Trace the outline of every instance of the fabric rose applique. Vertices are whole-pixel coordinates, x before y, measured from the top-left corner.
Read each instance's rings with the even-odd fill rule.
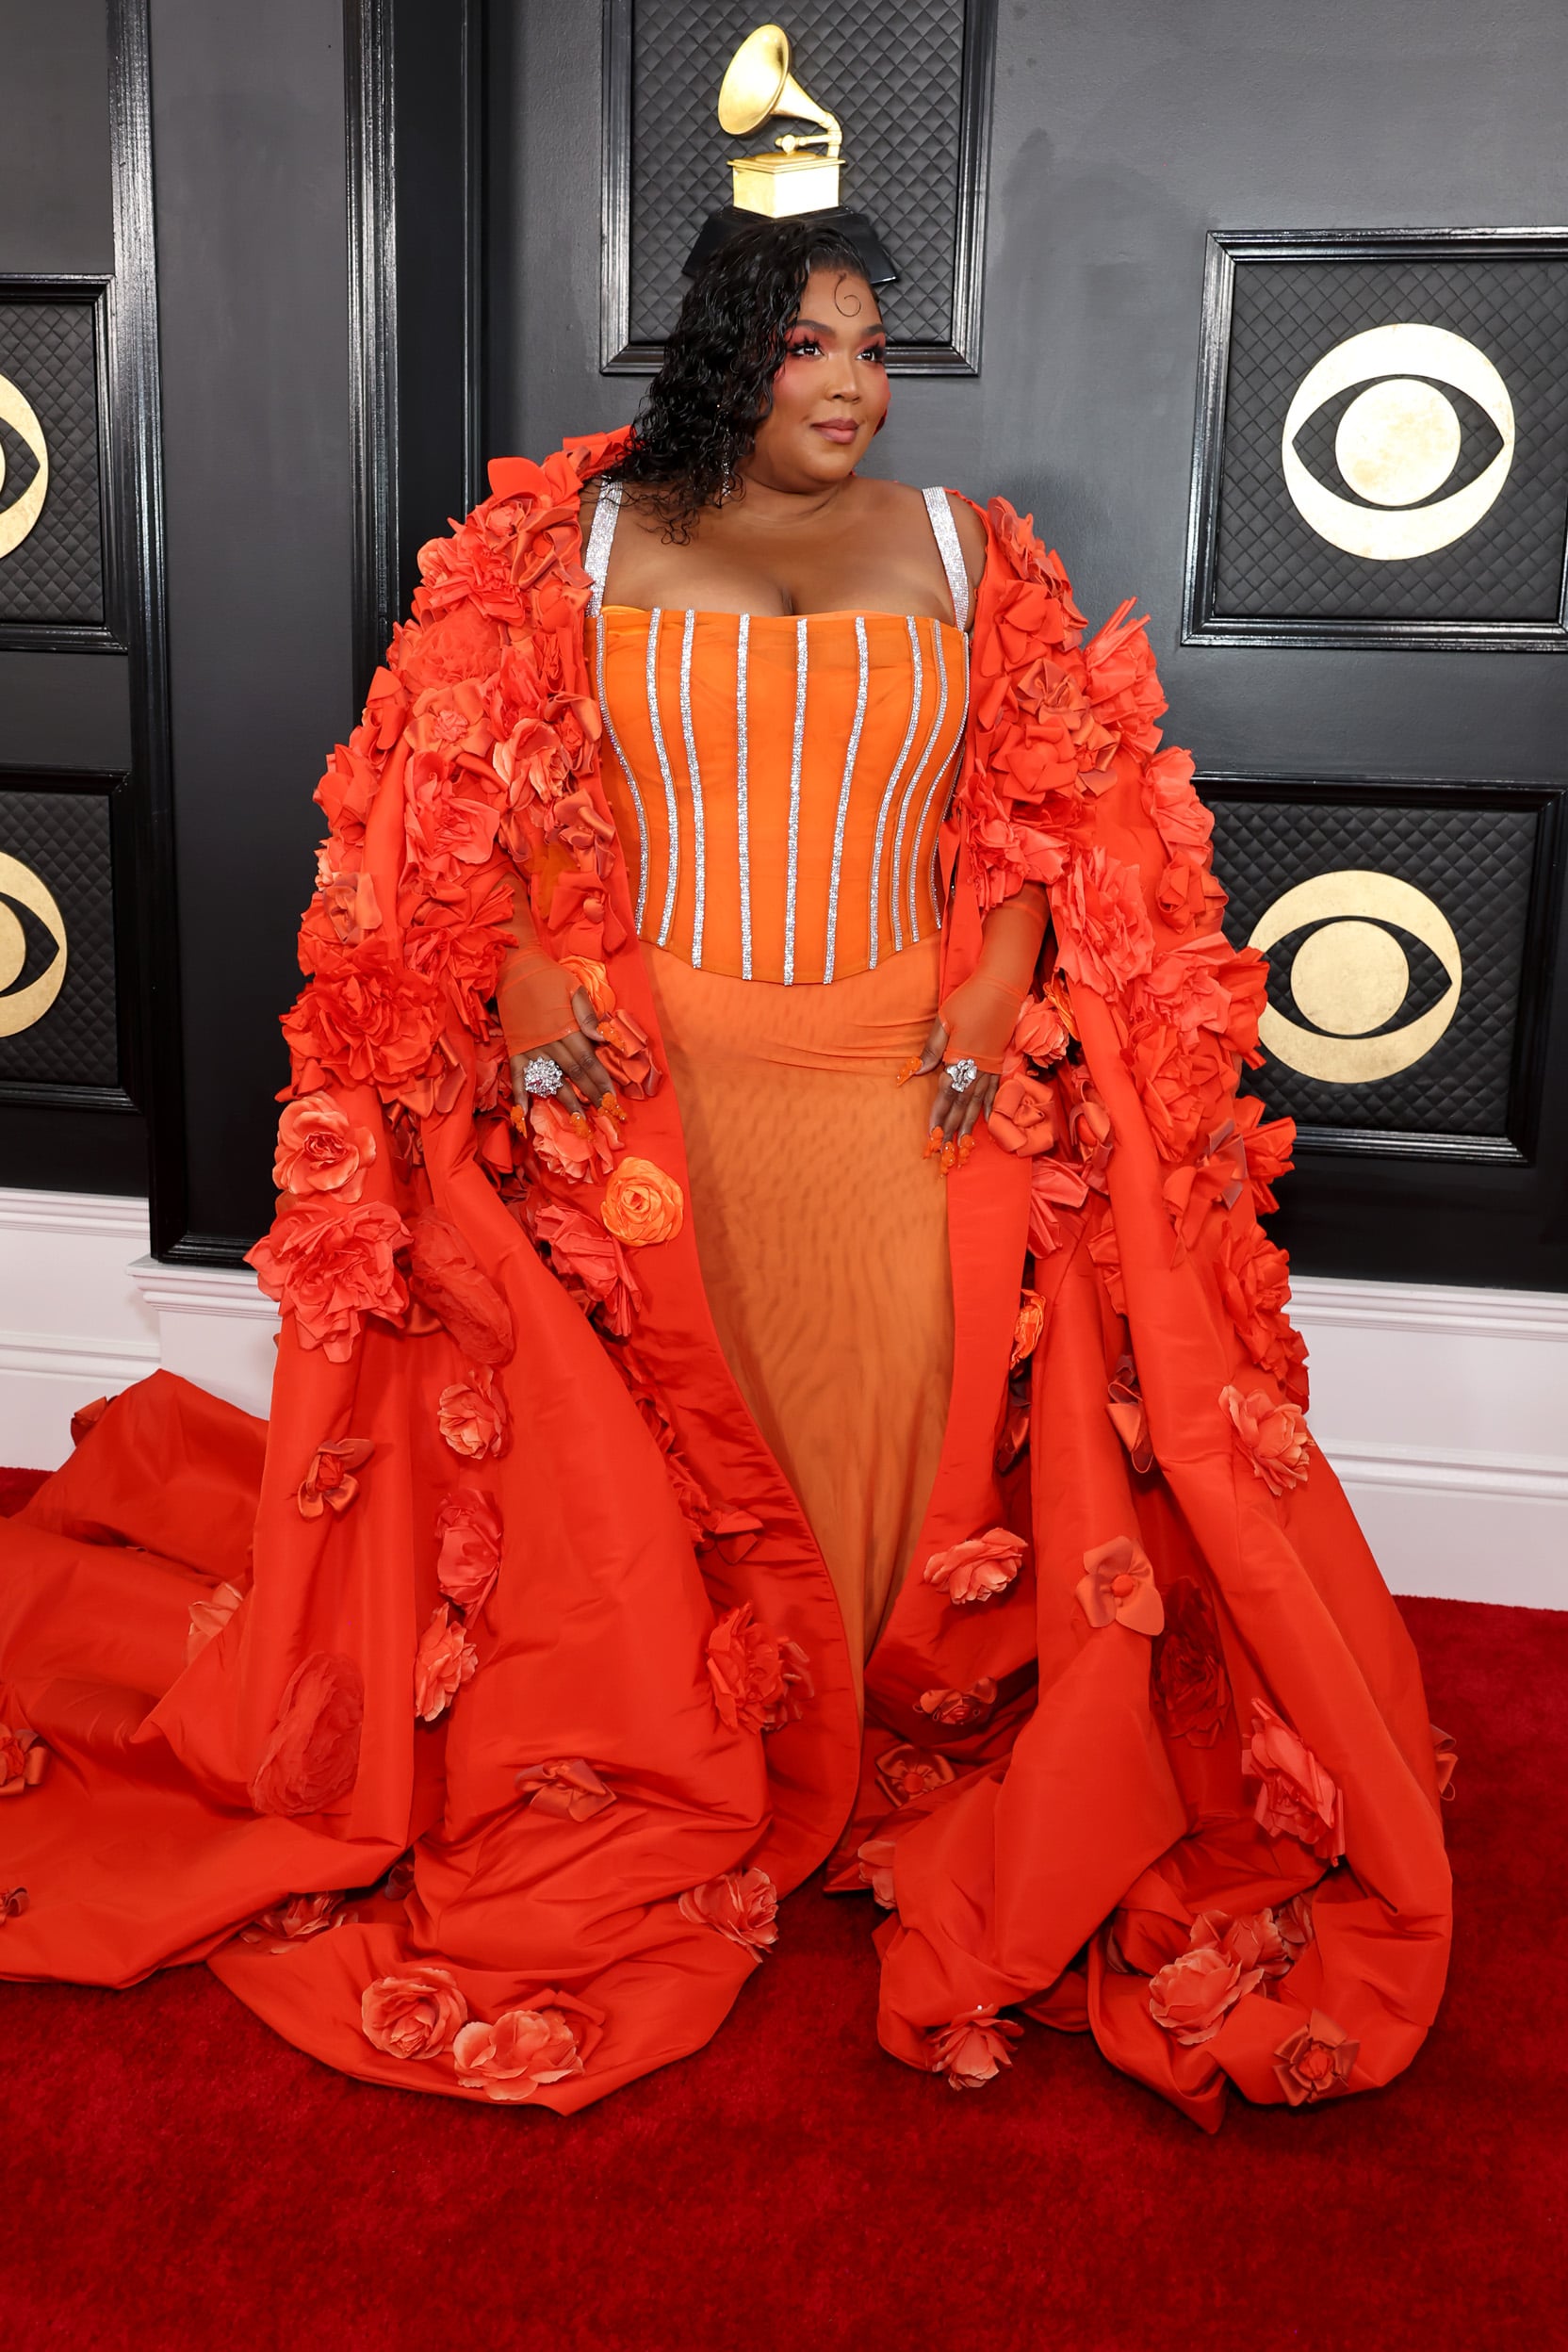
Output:
[[[289,1101],[280,1117],[272,1182],[277,1191],[296,1196],[329,1193],[347,1205],[361,1200],[366,1172],[376,1157],[376,1142],[371,1129],[353,1125],[345,1110],[326,1093],[318,1092]]]
[[[521,1768],[514,1778],[519,1798],[526,1798],[531,1809],[581,1823],[616,1803],[616,1795],[585,1758],[555,1759]]]
[[[706,1651],[708,1672],[718,1718],[730,1728],[768,1733],[800,1718],[803,1699],[812,1695],[808,1661],[802,1646],[754,1623],[751,1603],[743,1603],[719,1619],[709,1635]]]
[[[1218,1913],[1201,1913],[1191,1930],[1189,1949],[1154,1974],[1150,1983],[1150,2008],[1153,2020],[1184,2046],[1195,2047],[1215,2037],[1236,2001],[1266,1980],[1282,1975],[1292,1964],[1292,1955],[1272,1911],[1233,1918]]]
[[[1333,1863],[1345,1853],[1343,1796],[1335,1782],[1287,1723],[1263,1699],[1255,1699],[1252,1711],[1252,1728],[1243,1751],[1243,1776],[1259,1781],[1254,1815],[1266,1836],[1287,1835],[1297,1838],[1320,1858]]]
[[[888,1748],[878,1757],[875,1768],[878,1782],[892,1804],[901,1806],[953,1782],[956,1775],[954,1765],[941,1754],[919,1748],[906,1741]]]
[[[945,1592],[954,1606],[987,1601],[1005,1593],[1017,1577],[1027,1548],[1024,1540],[1005,1528],[997,1527],[931,1556],[923,1570],[923,1582]]]
[[[264,1911],[239,1932],[239,1941],[249,1945],[265,1945],[275,1953],[286,1952],[294,1945],[343,1924],[352,1923],[356,1914],[347,1908],[341,1892],[295,1894],[286,1903]]]
[[[929,2039],[931,2071],[944,2075],[951,2089],[977,2088],[994,2078],[1003,2066],[1012,2065],[1008,2042],[1021,2037],[1022,2028],[1015,2021],[1001,2017],[992,2004],[983,2004],[946,2026],[930,2031]]]
[[[1275,1403],[1263,1389],[1255,1387],[1245,1392],[1233,1383],[1219,1393],[1219,1402],[1233,1422],[1238,1446],[1271,1494],[1278,1496],[1306,1480],[1311,1442],[1300,1407],[1288,1402]]]
[[[302,1661],[284,1690],[275,1726],[266,1745],[251,1787],[252,1803],[258,1812],[293,1817],[318,1811],[348,1793],[357,1777],[364,1710],[364,1678],[357,1661],[340,1653],[313,1653]]]
[[[1213,1608],[1205,1590],[1192,1577],[1179,1577],[1165,1592],[1166,1626],[1154,1649],[1152,1689],[1154,1707],[1168,1734],[1200,1748],[1212,1748],[1230,1711],[1230,1694]]]
[[[691,1923],[708,1927],[742,1948],[759,1954],[776,1941],[776,1888],[767,1873],[758,1869],[728,1871],[680,1895],[678,1904],[679,1915]]]
[[[396,1264],[396,1251],[409,1241],[407,1230],[395,1209],[374,1201],[339,1209],[314,1200],[294,1204],[280,1213],[269,1233],[246,1254],[265,1292],[295,1317],[296,1332],[302,1348],[321,1348],[329,1362],[348,1363],[367,1315],[400,1322],[407,1311],[408,1296]]]
[[[648,1247],[668,1241],[680,1233],[684,1217],[683,1196],[679,1185],[650,1160],[628,1156],[608,1182],[600,1214],[605,1229],[617,1240],[628,1247]]]
[[[0,1723],[0,1796],[19,1795],[40,1784],[48,1767],[48,1751],[30,1729],[14,1729]]]
[[[415,1711],[421,1722],[433,1723],[446,1711],[461,1687],[471,1679],[478,1667],[478,1652],[468,1641],[462,1619],[454,1619],[447,1602],[438,1603],[422,1636],[415,1660]]]
[[[1288,2037],[1274,2052],[1274,2071],[1288,2102],[1294,2107],[1345,2091],[1359,2050],[1359,2042],[1348,2038],[1328,2016],[1314,2010],[1308,2023]]]
[[[965,1730],[985,1723],[995,1709],[998,1687],[990,1677],[982,1677],[963,1689],[932,1689],[922,1693],[917,1701],[918,1710],[944,1728]]]
[[[301,1516],[318,1519],[328,1509],[337,1514],[347,1510],[356,1498],[360,1487],[352,1473],[362,1467],[374,1449],[370,1441],[350,1438],[322,1444],[314,1454],[296,1495]]]
[[[509,1430],[505,1402],[490,1366],[471,1368],[462,1380],[444,1387],[438,1399],[437,1417],[442,1437],[454,1453],[475,1461],[505,1452]]]
[[[1164,1606],[1153,1577],[1152,1563],[1137,1543],[1123,1535],[1083,1555],[1086,1573],[1076,1587],[1076,1596],[1090,1625],[1098,1629],[1118,1622],[1136,1633],[1152,1637],[1160,1634],[1165,1625]]]
[[[463,2026],[453,2040],[452,2054],[459,2082],[464,2089],[480,2091],[495,2103],[528,2103],[541,2087],[583,2073],[584,2059],[599,2037],[600,2015],[554,1989],[540,1993],[534,2005],[508,2010],[491,2023],[475,2020]]]
[[[458,1488],[444,1498],[436,1512],[435,1530],[439,1547],[436,1567],[437,1583],[443,1595],[469,1616],[482,1608],[497,1579],[500,1561],[501,1520],[490,1497],[475,1489]]]
[[[449,1969],[428,1965],[383,1977],[367,1987],[362,1995],[362,2030],[372,2046],[390,2056],[409,2061],[437,2057],[449,2049],[468,2016],[466,2000]]]

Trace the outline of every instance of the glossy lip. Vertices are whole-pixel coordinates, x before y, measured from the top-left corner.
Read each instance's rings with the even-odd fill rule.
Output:
[[[827,438],[846,445],[857,437],[860,429],[858,424],[839,420],[824,420],[813,425],[811,429]]]

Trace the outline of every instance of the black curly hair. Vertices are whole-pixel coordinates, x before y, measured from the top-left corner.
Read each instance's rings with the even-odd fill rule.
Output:
[[[834,267],[865,281],[866,264],[841,231],[809,218],[762,221],[733,235],[699,270],[688,291],[624,455],[606,474],[638,489],[644,503],[663,520],[665,539],[687,542],[694,519],[704,507],[719,505],[732,487],[772,403],[772,386],[811,270]]]

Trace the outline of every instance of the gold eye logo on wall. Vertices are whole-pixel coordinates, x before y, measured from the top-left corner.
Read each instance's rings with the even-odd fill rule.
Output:
[[[27,399],[10,380],[0,374],[0,421],[13,428],[36,461],[38,469],[24,494],[0,509],[0,559],[11,552],[30,534],[42,510],[49,483],[48,451],[41,423]],[[4,492],[6,468],[4,451],[0,446],[0,497]]]
[[[1450,330],[1417,324],[1392,324],[1353,335],[1317,361],[1298,387],[1287,412],[1281,442],[1286,489],[1301,516],[1320,537],[1348,553],[1379,562],[1405,561],[1437,551],[1472,531],[1494,503],[1510,472],[1516,446],[1511,399],[1497,368],[1473,343]],[[1309,471],[1295,446],[1303,425],[1335,396],[1364,382],[1368,387],[1347,406],[1336,430],[1333,458],[1344,482],[1366,505],[1341,497]],[[1455,472],[1462,452],[1462,426],[1454,404],[1430,378],[1436,377],[1476,402],[1494,426],[1500,445],[1484,470],[1444,498],[1433,497]]]
[[[0,853],[0,1037],[17,1035],[41,1020],[58,997],[67,968],[66,926],[57,902],[40,876],[18,859]],[[57,950],[45,970],[22,988],[16,986],[28,959],[28,941],[17,907],[31,913],[44,927]]]
[[[1367,870],[1345,870],[1317,875],[1282,893],[1256,923],[1249,943],[1262,952],[1308,924],[1315,926],[1295,951],[1288,976],[1298,1009],[1316,1027],[1310,1030],[1266,1005],[1258,1024],[1260,1042],[1277,1060],[1306,1076],[1333,1085],[1364,1085],[1408,1069],[1433,1049],[1455,1017],[1462,984],[1462,962],[1453,928],[1429,896],[1396,876]],[[1407,952],[1389,925],[1402,929],[1431,950],[1450,985],[1429,1009],[1397,1030],[1385,1029],[1409,994],[1411,976]]]

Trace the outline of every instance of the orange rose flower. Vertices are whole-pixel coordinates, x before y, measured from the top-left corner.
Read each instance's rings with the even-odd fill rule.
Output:
[[[540,2087],[583,2073],[585,2057],[598,2038],[599,2014],[552,1989],[538,1995],[535,2006],[508,2010],[492,2023],[473,2021],[458,2032],[451,2049],[458,2080],[463,2088],[481,2091],[496,2103],[526,2103],[533,2099]]]
[[[1022,2027],[1013,2020],[1002,2018],[993,2004],[978,2004],[972,2011],[928,2034],[931,2071],[944,2075],[953,2090],[975,2088],[995,2078],[1001,2067],[1012,2064],[1008,2042],[1021,2037]]]
[[[956,1775],[953,1764],[939,1753],[921,1749],[909,1742],[900,1742],[885,1750],[876,1760],[876,1778],[892,1805],[902,1806],[954,1781]]]
[[[1233,1917],[1217,1912],[1200,1913],[1190,1933],[1190,1947],[1196,1950],[1211,1946],[1237,1963],[1244,1974],[1256,1969],[1266,1981],[1284,1976],[1293,1964],[1295,1953],[1286,1940],[1275,1913],[1267,1907],[1256,1913]]]
[[[1134,1540],[1123,1535],[1084,1554],[1085,1574],[1076,1586],[1076,1596],[1090,1625],[1099,1630],[1117,1621],[1132,1631],[1151,1637],[1160,1634],[1165,1625],[1164,1607],[1148,1557]]]
[[[541,1199],[529,1204],[528,1226],[536,1243],[548,1249],[551,1270],[586,1309],[601,1313],[604,1328],[615,1338],[629,1336],[642,1298],[619,1242],[597,1222],[568,1204]]]
[[[754,1621],[751,1603],[744,1603],[722,1616],[710,1630],[706,1646],[707,1667],[718,1717],[730,1728],[760,1732],[771,1728],[787,1697],[788,1680],[780,1641]]]
[[[1309,1889],[1295,1896],[1273,1914],[1280,1935],[1292,1962],[1298,1958],[1302,1951],[1315,1940],[1315,1935],[1313,1915],[1313,1893]]]
[[[357,1661],[342,1654],[314,1653],[300,1665],[284,1690],[275,1727],[265,1747],[249,1792],[257,1812],[291,1817],[318,1812],[350,1792],[357,1777],[364,1708],[364,1679]]]
[[[1336,1861],[1345,1852],[1342,1795],[1335,1782],[1287,1723],[1265,1700],[1253,1700],[1252,1730],[1243,1751],[1243,1775],[1260,1782],[1253,1814],[1266,1836],[1295,1837],[1322,1860]]]
[[[923,1569],[923,1581],[946,1592],[952,1603],[957,1606],[990,1599],[1006,1592],[1016,1578],[1027,1549],[1024,1540],[1003,1527],[997,1527],[931,1556]]]
[[[345,1203],[356,1202],[362,1195],[366,1170],[375,1161],[377,1149],[374,1135],[368,1128],[354,1126],[342,1107],[327,1093],[319,1092],[288,1102],[280,1117],[272,1180],[277,1191],[297,1194],[329,1192]]]
[[[580,1822],[589,1820],[616,1803],[616,1794],[584,1758],[556,1759],[520,1769],[514,1778],[518,1796],[526,1798],[531,1809]]]
[[[466,1378],[442,1389],[438,1401],[438,1424],[443,1439],[454,1452],[472,1461],[503,1454],[510,1435],[505,1399],[497,1385],[494,1371],[486,1366],[471,1369]]]
[[[1352,2040],[1324,2014],[1314,2009],[1307,2023],[1282,2043],[1274,2052],[1275,2072],[1289,2104],[1296,2106],[1345,2091],[1359,2050],[1359,2041]]]
[[[1289,1298],[1288,1258],[1254,1226],[1228,1219],[1216,1261],[1222,1298],[1242,1343],[1253,1362],[1275,1375],[1290,1399],[1305,1410],[1308,1402],[1305,1344],[1290,1325],[1283,1311]]]
[[[601,961],[578,956],[566,956],[562,958],[563,967],[568,972],[575,988],[580,988],[588,996],[594,1013],[599,1020],[615,1011],[617,1001],[605,966]]]
[[[469,1617],[482,1608],[496,1581],[500,1564],[501,1520],[491,1497],[476,1490],[462,1487],[446,1495],[437,1511],[434,1527],[439,1546],[436,1570],[438,1586],[443,1594]]]
[[[19,1793],[24,1786],[24,1774],[27,1748],[22,1737],[8,1725],[0,1723],[0,1794]]]
[[[341,1892],[295,1894],[284,1904],[266,1910],[240,1931],[239,1940],[249,1945],[265,1945],[274,1952],[285,1952],[293,1945],[352,1920],[356,1915],[344,1908],[345,1899]]]
[[[966,1730],[985,1722],[994,1710],[998,1687],[990,1677],[981,1677],[962,1690],[932,1689],[922,1693],[917,1702],[918,1709],[944,1728]]]
[[[309,942],[312,978],[281,1023],[293,1058],[297,1085],[309,1091],[320,1087],[327,1078],[374,1085],[385,1097],[419,1099],[436,1040],[449,1017],[449,1003],[439,983],[406,967],[395,944],[375,935],[352,949],[329,940]]]
[[[1149,763],[1142,785],[1143,807],[1158,831],[1168,857],[1186,852],[1205,857],[1212,835],[1214,817],[1193,787],[1194,763],[1190,754],[1173,746],[1160,751]]]
[[[1043,1332],[1045,1313],[1038,1293],[1026,1287],[1021,1293],[1012,1342],[1009,1369],[1013,1369],[1032,1355]]]
[[[776,1890],[770,1876],[759,1869],[729,1871],[681,1895],[677,1905],[681,1917],[692,1923],[706,1926],[745,1950],[760,1953],[777,1940]]]
[[[1184,2047],[1196,2047],[1215,2037],[1236,2001],[1262,1981],[1262,1968],[1244,1968],[1239,1959],[1215,1942],[1198,1943],[1161,1968],[1150,1980],[1150,2011],[1155,2022]]]
[[[1165,1592],[1166,1626],[1154,1648],[1152,1691],[1155,1710],[1167,1734],[1200,1748],[1213,1747],[1230,1709],[1230,1695],[1212,1604],[1203,1589],[1193,1577],[1176,1578]]]
[[[367,1986],[362,1996],[362,2031],[373,2047],[393,2057],[410,2061],[439,2056],[449,2049],[467,2017],[467,2001],[449,1971],[437,1966],[424,1965],[402,1973],[387,1975]]]
[[[1149,968],[1153,955],[1153,936],[1137,870],[1113,860],[1102,846],[1074,858],[1062,882],[1052,889],[1051,900],[1059,943],[1059,966],[1071,983],[1085,985],[1111,997]]]
[[[680,1187],[652,1162],[643,1158],[627,1157],[610,1179],[600,1212],[605,1228],[613,1237],[629,1247],[647,1247],[666,1242],[679,1233],[683,1223],[683,1197]]]
[[[351,1473],[365,1462],[373,1451],[372,1442],[350,1438],[327,1443],[317,1448],[297,1494],[298,1510],[306,1518],[318,1518],[326,1508],[339,1514],[352,1504],[360,1488]]]
[[[22,1916],[28,1909],[28,1893],[26,1887],[19,1886],[11,1888],[0,1887],[0,1926],[10,1919]]]
[[[531,1142],[544,1167],[552,1173],[572,1182],[598,1181],[612,1170],[620,1143],[618,1123],[602,1108],[592,1106],[581,1120],[565,1111],[552,1097],[533,1097],[529,1104],[528,1120]]]
[[[1052,1084],[1031,1073],[1026,1064],[1020,1062],[1010,1068],[1013,1057],[1007,1057],[988,1120],[992,1136],[1002,1148],[1018,1156],[1033,1158],[1052,1150],[1057,1141]]]
[[[656,1093],[662,1073],[653,1059],[651,1040],[634,1018],[623,1008],[617,1007],[612,1014],[599,1016],[600,1039],[596,1049],[599,1058],[619,1091],[639,1099]]]
[[[1253,1471],[1276,1497],[1306,1480],[1311,1442],[1300,1409],[1292,1403],[1275,1403],[1263,1389],[1254,1387],[1244,1392],[1233,1383],[1221,1390],[1218,1400],[1232,1419],[1239,1445]]]
[[[329,1362],[348,1363],[367,1315],[377,1315],[396,1322],[407,1312],[408,1297],[395,1263],[395,1251],[408,1240],[407,1229],[394,1208],[372,1201],[342,1209],[306,1201],[281,1211],[269,1233],[246,1254],[265,1293],[278,1300],[285,1315],[294,1315],[299,1344],[306,1350],[320,1347]]]
[[[418,1645],[414,1671],[415,1707],[416,1717],[427,1723],[436,1721],[448,1708],[461,1687],[473,1677],[479,1664],[477,1649],[467,1641],[463,1621],[453,1618],[449,1605],[438,1603]]]

